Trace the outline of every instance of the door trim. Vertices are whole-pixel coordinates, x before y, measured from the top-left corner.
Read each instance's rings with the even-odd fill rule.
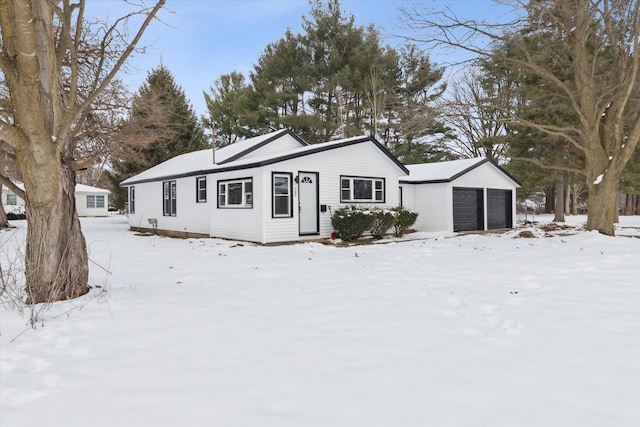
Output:
[[[319,172],[305,171],[298,171],[298,209],[299,235],[302,236],[312,235],[316,235],[320,234],[320,226],[319,203]],[[301,232],[301,214],[302,210],[301,201],[301,183],[300,174],[304,174],[315,175],[315,198],[314,202],[315,206],[313,210],[315,214],[315,231],[307,232]]]

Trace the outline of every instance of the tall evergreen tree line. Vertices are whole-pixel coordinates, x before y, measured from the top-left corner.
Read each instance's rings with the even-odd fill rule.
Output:
[[[339,0],[314,0],[309,16],[303,18],[302,34],[294,34],[288,29],[283,37],[267,46],[248,77],[236,72],[220,76],[204,95],[209,114],[204,125],[215,130],[216,144],[222,146],[238,140],[281,128],[289,128],[311,143],[316,143],[363,134],[373,135],[408,164],[446,158],[444,140],[451,135],[440,119],[432,103],[443,94],[446,87],[442,82],[443,70],[431,63],[426,53],[411,45],[396,49],[382,44],[378,31],[372,26],[365,27],[356,25],[354,16],[343,11]]]

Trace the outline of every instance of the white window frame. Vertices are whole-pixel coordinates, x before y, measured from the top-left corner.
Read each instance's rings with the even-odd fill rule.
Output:
[[[7,197],[6,204],[10,206],[14,206],[17,205],[17,195],[12,193],[7,193]]]
[[[105,196],[103,195],[96,195],[95,200],[96,209],[97,208],[104,208],[105,206]]]
[[[290,218],[293,216],[292,199],[292,173],[278,173],[274,172],[272,175],[272,218]],[[286,187],[287,193],[276,193],[276,180],[287,179]],[[286,212],[277,212],[277,199],[286,199],[286,203],[285,205],[287,208]]]
[[[340,199],[342,203],[385,203],[385,178],[375,177],[343,176],[340,176]],[[355,198],[355,191],[356,183],[360,181],[366,181],[370,182],[371,188],[371,198]]]
[[[206,176],[196,177],[196,202],[199,203],[206,203],[207,201],[207,178]]]
[[[94,195],[86,195],[86,208],[88,209],[92,209],[96,208],[96,196]]]
[[[217,207],[223,209],[249,209],[253,208],[253,178],[238,178],[240,179],[219,180],[217,184],[218,192],[217,203]],[[237,203],[229,203],[229,197],[230,187],[237,188],[238,184],[240,187],[240,197]]]

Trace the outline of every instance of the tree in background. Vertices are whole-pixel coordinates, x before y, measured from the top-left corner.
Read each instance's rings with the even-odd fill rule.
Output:
[[[417,10],[404,10],[406,20],[413,29],[421,32],[423,41],[431,45],[443,44],[464,49],[514,70],[525,69],[540,80],[540,90],[543,84],[553,89],[549,93],[561,94],[577,118],[576,122],[564,123],[533,121],[521,116],[514,116],[513,122],[562,140],[575,157],[584,159],[584,163],[569,169],[531,159],[542,168],[565,170],[582,176],[588,192],[588,206],[587,229],[613,236],[617,209],[617,184],[640,139],[640,108],[637,95],[640,64],[640,3],[636,0],[551,0],[543,2],[535,1],[523,6],[526,16],[504,26],[463,20],[448,11],[427,15]],[[555,42],[559,50],[545,50],[544,55],[520,36],[522,30],[539,35],[541,41],[546,36]],[[491,39],[492,43],[509,42],[522,53],[517,55],[506,55],[503,50],[488,49],[473,36]],[[572,76],[565,80],[561,79],[554,68],[548,68],[549,58],[568,59],[566,76]]]
[[[87,292],[88,262],[86,246],[75,207],[75,173],[87,163],[75,157],[74,135],[78,125],[90,112],[93,101],[103,92],[135,48],[142,34],[164,4],[164,0],[157,1],[153,7],[140,9],[143,19],[138,31],[130,33],[125,27],[127,20],[120,20],[93,33],[100,39],[101,59],[97,67],[85,68],[87,64],[81,61],[85,4],[84,0],[62,2],[15,0],[0,2],[0,32],[2,39],[0,50],[0,66],[10,98],[2,100],[6,105],[0,128],[0,140],[10,148],[8,155],[14,157],[24,185],[28,226],[25,259],[25,273],[28,301],[32,303],[48,302],[77,297]],[[108,55],[108,50],[116,40],[123,44],[124,50],[115,55]]]
[[[127,197],[126,190],[119,187],[120,182],[132,176],[178,155],[210,147],[201,125],[182,88],[177,85],[171,72],[165,66],[161,65],[147,74],[147,78],[134,97],[131,110],[126,121],[122,124],[120,134],[121,146],[112,161],[112,170],[108,175],[112,185],[114,206],[122,210]]]
[[[248,125],[251,110],[248,104],[249,89],[242,74],[236,72],[220,76],[210,88],[211,93],[204,92],[205,101],[209,115],[203,119],[204,127],[214,130],[215,142],[216,147],[221,147],[235,142],[239,139],[255,136],[253,132]]]
[[[438,121],[433,102],[444,93],[445,85],[441,84],[442,70],[432,64],[426,54],[414,46],[408,46],[400,51],[382,44],[377,30],[372,26],[364,27],[356,25],[354,16],[343,11],[339,0],[311,1],[311,9],[308,16],[303,18],[303,34],[294,34],[288,29],[283,38],[267,45],[250,75],[250,83],[244,86],[242,74],[236,73],[220,78],[205,96],[209,110],[207,122],[215,125],[218,140],[225,143],[243,137],[267,132],[282,128],[289,128],[311,144],[333,139],[365,134],[371,134],[405,160],[420,161],[430,158],[442,158],[443,141],[431,136],[445,134],[445,127]]]
[[[441,120],[441,113],[436,107],[435,103],[443,94],[446,89],[446,84],[441,82],[445,70],[432,64],[427,54],[414,45],[410,44],[402,48],[399,53],[397,80],[392,82],[395,96],[388,108],[384,142],[400,160],[407,164],[442,161],[457,158],[451,152],[447,145],[452,136],[451,131]]]

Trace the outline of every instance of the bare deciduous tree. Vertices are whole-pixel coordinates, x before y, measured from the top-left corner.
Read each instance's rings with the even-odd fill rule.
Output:
[[[92,104],[108,86],[135,48],[145,30],[166,1],[158,0],[153,7],[141,9],[118,20],[95,35],[99,42],[94,44],[102,53],[106,53],[114,40],[124,41],[124,49],[116,58],[98,54],[99,62],[87,70],[80,61],[83,39],[85,0],[64,0],[60,1],[0,0],[0,26],[2,41],[0,52],[0,65],[10,96],[0,122],[0,140],[9,145],[24,182],[28,225],[25,270],[28,298],[31,303],[48,302],[77,297],[87,292],[88,263],[86,246],[75,207],[75,172],[87,162],[76,157],[75,134],[78,125],[90,114]],[[123,28],[131,17],[141,13],[144,19],[131,39]]]
[[[515,0],[511,2],[526,11],[527,15],[502,25],[462,19],[448,10],[430,14],[416,9],[403,11],[408,25],[419,33],[418,39],[432,46],[445,45],[463,49],[515,70],[525,70],[562,94],[578,117],[577,122],[564,126],[527,120],[523,117],[514,116],[511,121],[566,140],[572,149],[584,157],[584,168],[561,167],[540,163],[543,168],[555,168],[583,176],[588,193],[588,208],[587,229],[613,236],[616,214],[617,186],[621,173],[631,157],[640,139],[640,109],[638,104],[640,57],[640,2],[636,0],[556,0],[529,2]],[[564,57],[569,58],[568,65],[570,78],[562,79],[548,66],[550,58],[559,57],[555,51],[537,52],[519,36],[519,30],[526,28],[530,32],[545,33],[557,41]],[[520,51],[520,55],[510,55],[490,48],[488,43],[505,43]]]

